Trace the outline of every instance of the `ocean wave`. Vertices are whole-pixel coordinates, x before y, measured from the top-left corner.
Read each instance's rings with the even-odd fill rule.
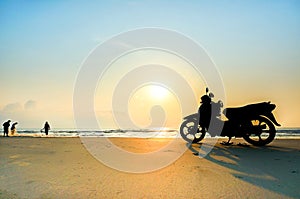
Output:
[[[180,132],[176,129],[107,129],[103,130],[87,129],[54,129],[49,132],[48,137],[88,137],[86,136],[95,137],[127,137],[148,138],[171,138],[180,137]],[[16,135],[21,136],[44,137],[46,134],[39,129],[18,129]],[[292,129],[277,129],[276,137],[300,137],[300,128]],[[206,137],[210,137],[209,135]]]
[[[128,130],[121,129],[117,129],[95,130],[87,129],[81,130],[77,130],[63,129],[55,130],[56,129],[49,131],[48,137],[103,137],[137,137],[144,138],[159,137],[163,138],[176,137],[178,136],[178,130],[166,129],[126,129]],[[45,133],[40,130],[36,129],[19,129],[21,130],[17,130],[16,136],[25,136],[40,137],[44,137]]]

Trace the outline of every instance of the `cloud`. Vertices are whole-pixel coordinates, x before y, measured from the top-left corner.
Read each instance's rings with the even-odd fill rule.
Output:
[[[19,103],[12,103],[5,105],[1,111],[1,112],[10,113],[14,112],[18,112],[22,110],[22,105]]]
[[[26,103],[20,102],[6,104],[1,110],[0,108],[0,121],[5,121],[9,119],[13,121],[17,121],[21,125],[18,127],[34,127],[41,122],[40,119],[42,117],[40,113],[38,112],[37,107],[37,102],[33,100],[28,100],[24,102]]]
[[[21,102],[4,104],[0,108],[0,131],[3,122],[9,119],[14,122],[16,121],[19,123],[18,126],[19,129],[24,128],[41,128],[45,122],[45,121],[49,121],[50,125],[57,128],[74,128],[75,126],[72,110],[60,110],[60,107],[52,106],[51,105],[49,109],[47,106],[41,106],[45,104],[41,101],[37,101],[29,99]]]
[[[18,102],[16,103],[11,103],[6,105],[1,109],[3,110],[0,110],[3,113],[12,113],[21,112],[25,110],[26,111],[32,110],[36,109],[37,103],[36,101],[32,100],[28,100],[23,106],[22,104]]]
[[[30,117],[30,112],[31,114],[33,109],[35,111],[37,102],[36,102],[32,100],[28,100],[23,106],[23,104],[19,102],[6,104],[1,110],[0,108],[0,119],[13,118],[23,118]]]
[[[28,100],[24,105],[24,109],[27,110],[32,110],[36,109],[37,103],[36,101],[32,100]]]
[[[9,119],[14,118],[15,114],[18,113],[22,112],[23,108],[21,104],[19,103],[12,103],[5,105],[0,111],[0,120],[3,121]]]

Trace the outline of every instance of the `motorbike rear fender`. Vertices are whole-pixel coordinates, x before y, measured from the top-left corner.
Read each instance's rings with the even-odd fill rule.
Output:
[[[262,115],[266,117],[277,126],[282,126],[276,121],[275,117],[271,111],[270,113]]]

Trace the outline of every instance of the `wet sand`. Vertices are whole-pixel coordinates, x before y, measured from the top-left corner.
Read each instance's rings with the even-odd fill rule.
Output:
[[[213,139],[206,139],[205,144],[194,144],[190,146],[183,142],[178,144],[181,148],[185,146],[186,150],[181,156],[176,148],[169,150],[163,150],[152,160],[151,164],[158,164],[168,156],[180,156],[177,160],[165,167],[154,171],[143,173],[135,173],[120,171],[103,164],[87,151],[80,138],[47,138],[13,137],[6,138],[0,137],[0,198],[300,198],[299,186],[300,182],[300,139],[276,139],[267,147],[241,146],[235,145],[243,140],[233,140],[236,144],[232,146],[222,146],[219,140],[210,153],[203,158],[193,154],[208,146],[212,146]],[[171,143],[171,139],[109,138],[110,144],[103,144],[103,150],[112,146],[117,146],[122,150],[134,154],[144,154],[157,151]],[[121,165],[134,167],[138,163],[113,155],[109,156],[111,161]]]

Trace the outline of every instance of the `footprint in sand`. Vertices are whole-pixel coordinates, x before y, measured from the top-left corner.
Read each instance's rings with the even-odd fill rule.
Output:
[[[8,157],[11,159],[15,159],[20,157],[20,155],[12,155]]]
[[[27,162],[17,161],[13,163],[13,164],[23,167],[28,166],[31,164]]]

